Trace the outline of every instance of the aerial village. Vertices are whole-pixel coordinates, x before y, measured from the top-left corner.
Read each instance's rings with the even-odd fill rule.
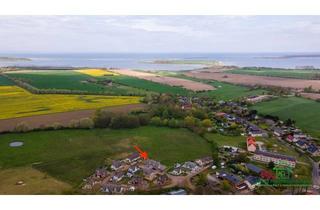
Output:
[[[291,149],[295,150],[308,157],[316,157],[320,156],[320,151],[319,147],[311,136],[304,133],[294,125],[270,118],[260,116],[254,112],[250,112],[243,102],[231,102],[219,101],[218,104],[214,104],[209,100],[197,97],[179,97],[177,101],[182,110],[188,111],[194,107],[205,107],[214,113],[213,118],[217,126],[215,129],[222,134],[229,132],[228,128],[236,123],[241,131],[239,134],[242,138],[244,147],[239,147],[225,144],[219,147],[218,161],[211,156],[201,157],[195,160],[190,160],[181,163],[177,162],[172,166],[166,166],[151,157],[147,159],[142,158],[138,152],[134,152],[125,158],[113,161],[108,165],[99,167],[91,176],[84,179],[83,190],[90,193],[94,192],[110,194],[134,194],[138,193],[147,194],[156,190],[165,194],[174,195],[197,194],[196,190],[198,186],[204,183],[212,189],[212,193],[229,194],[259,194],[259,189],[262,189],[261,182],[267,180],[273,180],[277,179],[277,169],[285,168],[292,171],[299,163],[297,158],[274,150],[274,148],[267,145],[266,141],[271,138]],[[247,103],[255,103],[259,101],[268,99],[273,96],[261,96],[249,97],[245,99]],[[307,193],[309,187],[304,185],[297,193]],[[201,177],[204,177],[205,181],[200,183]],[[260,125],[265,125],[262,129]],[[209,133],[212,128],[208,128]],[[306,191],[302,192],[303,187]],[[298,178],[297,176],[289,178]]]

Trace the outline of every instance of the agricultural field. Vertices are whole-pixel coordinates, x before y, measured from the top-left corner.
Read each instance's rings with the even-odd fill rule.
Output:
[[[303,70],[287,69],[259,68],[240,68],[242,69],[238,69],[226,71],[226,73],[239,74],[252,75],[261,76],[280,77],[287,78],[306,79],[320,79],[320,70]]]
[[[15,86],[0,86],[0,119],[4,119],[28,116],[39,115],[53,113],[63,112],[86,109],[95,109],[104,107],[139,103],[141,97],[131,96],[105,96],[83,95],[52,94],[40,94],[38,95],[29,93],[29,92],[19,87]]]
[[[253,89],[243,86],[222,82],[210,80],[200,79],[195,78],[186,76],[184,74],[173,72],[166,72],[162,71],[157,73],[165,75],[167,76],[183,78],[208,84],[216,88],[215,89],[215,90],[198,93],[195,95],[202,96],[208,96],[218,100],[233,100],[238,98],[250,96],[254,95],[258,95],[266,93],[266,90],[260,89]]]
[[[315,101],[298,97],[283,97],[271,101],[263,102],[256,104],[250,108],[256,110],[262,114],[268,114],[276,116],[283,120],[290,118],[296,121],[296,125],[303,130],[309,133],[315,137],[320,138],[320,103]]]
[[[83,73],[81,74],[86,74],[90,76],[96,77],[105,76],[114,75],[118,75],[114,73],[113,72],[101,69],[80,69],[78,70],[73,70],[76,72]]]
[[[102,93],[112,95],[129,95],[134,94],[140,95],[145,93],[145,91],[127,86],[116,84],[109,85],[97,84],[95,81],[100,77],[95,77],[88,75],[90,73],[83,73],[70,70],[39,70],[35,71],[26,71],[8,72],[7,75],[14,78],[19,79],[39,89],[59,90],[82,91],[87,92],[93,94],[98,93]],[[97,72],[92,71],[96,76]],[[83,71],[89,71],[88,69]]]
[[[116,75],[118,76],[103,77],[103,78],[112,80],[115,84],[116,83],[130,87],[132,87],[140,89],[157,93],[169,93],[173,94],[186,95],[191,93],[191,91],[189,91],[183,88],[179,87],[175,87],[158,83],[157,83],[150,81],[133,77],[122,75]]]
[[[0,86],[6,86],[13,85],[13,84],[10,80],[5,77],[0,75]]]
[[[75,130],[40,131],[21,134],[6,134],[0,136],[0,178],[3,171],[10,169],[14,169],[24,167],[32,167],[39,170],[49,176],[78,188],[84,178],[93,173],[96,168],[105,164],[110,164],[111,160],[124,157],[134,151],[133,146],[138,145],[144,150],[148,152],[150,158],[158,160],[170,167],[175,163],[194,159],[211,154],[207,141],[186,129],[174,129],[162,127],[157,127],[147,126],[134,129],[111,130],[107,129]],[[9,143],[14,140],[24,141],[24,146],[17,148],[9,147]],[[11,176],[16,176],[14,170]],[[17,171],[23,175],[23,171]],[[0,180],[3,185],[4,180]]]

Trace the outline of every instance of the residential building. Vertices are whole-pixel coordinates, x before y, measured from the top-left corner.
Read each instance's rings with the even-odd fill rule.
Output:
[[[292,157],[279,154],[275,153],[268,152],[262,151],[256,151],[252,157],[253,160],[262,162],[267,163],[272,162],[277,165],[282,165],[291,167],[295,167],[296,163],[296,159]]]
[[[254,137],[250,136],[247,138],[247,150],[250,152],[255,152],[257,149],[256,141]]]

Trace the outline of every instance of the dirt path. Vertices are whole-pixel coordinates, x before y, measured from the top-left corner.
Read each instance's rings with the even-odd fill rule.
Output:
[[[206,84],[190,80],[172,77],[157,75],[152,73],[136,71],[128,69],[118,69],[120,70],[113,69],[112,71],[118,74],[121,74],[151,81],[172,86],[180,86],[186,89],[194,91],[203,91],[212,90],[216,89],[213,86]]]
[[[18,123],[25,122],[31,128],[37,128],[43,125],[51,125],[55,123],[58,123],[63,125],[67,125],[69,124],[71,120],[78,120],[82,118],[90,117],[94,114],[95,110],[80,110],[76,111],[59,113],[55,113],[51,114],[26,117],[7,119],[0,120],[0,132],[8,131],[12,131]],[[131,112],[130,111],[138,109],[142,109],[146,107],[146,105],[144,104],[130,104],[130,105],[108,107],[104,108],[112,112],[123,113]]]
[[[239,74],[221,73],[206,71],[191,71],[184,74],[191,77],[203,79],[208,79],[237,84],[253,86],[255,85],[268,86],[273,86],[298,89],[303,89],[306,87],[312,86],[313,89],[320,90],[320,80],[315,80],[295,79],[289,78],[271,77],[263,76],[243,75]]]

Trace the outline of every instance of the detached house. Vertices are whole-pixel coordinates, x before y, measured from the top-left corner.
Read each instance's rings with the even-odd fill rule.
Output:
[[[247,150],[250,152],[255,152],[257,150],[257,146],[255,138],[251,136],[250,135],[247,139]]]
[[[140,158],[140,154],[137,152],[135,152],[133,153],[126,158],[125,161],[129,163],[132,163],[138,161]]]
[[[116,171],[117,170],[123,167],[123,166],[122,162],[118,160],[113,160],[115,161],[112,161],[111,169]]]
[[[209,156],[199,159],[198,158],[195,162],[200,166],[203,167],[211,164],[212,162],[213,164],[213,158]]]

